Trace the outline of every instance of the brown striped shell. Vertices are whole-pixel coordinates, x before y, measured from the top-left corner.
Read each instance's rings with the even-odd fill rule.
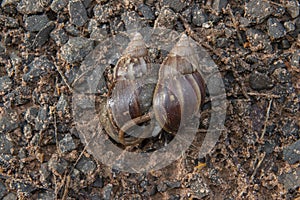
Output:
[[[142,136],[146,137],[150,133],[152,129],[148,127],[138,126],[133,125],[140,125],[147,121],[149,121],[151,116],[147,114],[152,104],[152,98],[155,86],[155,84],[148,84],[147,81],[151,72],[151,66],[149,62],[148,54],[146,46],[140,33],[136,33],[126,49],[125,50],[122,57],[118,61],[114,70],[113,81],[113,86],[109,89],[108,108],[109,117],[116,131],[112,133],[112,131],[107,133],[116,141],[125,145],[131,145],[140,141]]]
[[[163,62],[159,70],[159,76],[153,99],[153,107],[156,119],[162,128],[168,132],[175,133],[178,131],[180,124],[184,124],[186,120],[198,114],[205,97],[205,90],[204,81],[201,75],[197,69],[198,65],[197,55],[194,48],[191,44],[188,37],[185,34],[180,39],[170,52],[166,59]]]

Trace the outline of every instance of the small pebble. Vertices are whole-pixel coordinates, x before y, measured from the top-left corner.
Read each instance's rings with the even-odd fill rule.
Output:
[[[192,14],[192,23],[197,26],[203,26],[201,25],[207,21],[207,17],[204,11],[198,6],[197,6],[193,9]]]
[[[279,182],[283,184],[286,191],[292,190],[295,189],[300,186],[300,169],[299,167],[295,169],[294,169],[290,172],[284,173],[278,177]]]
[[[111,185],[110,183],[106,185],[103,189],[103,199],[106,200],[110,200],[111,198],[111,194],[113,190],[113,188],[112,183]]]
[[[43,5],[40,0],[21,0],[18,4],[17,9],[20,13],[25,14],[32,14],[39,13],[44,11],[44,6],[48,6],[46,5],[47,4]]]
[[[268,1],[260,0],[253,0],[246,3],[245,8],[246,15],[250,20],[254,20],[257,24],[262,23],[266,18],[272,14],[273,10],[271,6]]]
[[[87,21],[88,20],[87,13],[85,7],[81,1],[82,0],[70,0],[69,3],[69,11],[70,19],[71,23],[75,25],[76,26],[80,27],[84,25]]]
[[[160,14],[157,18],[155,22],[156,26],[162,28],[173,29],[175,25],[176,20],[177,22],[177,17],[174,11],[168,8],[165,8],[161,10]]]
[[[63,153],[71,151],[75,149],[76,147],[76,146],[72,137],[71,134],[66,134],[66,135],[63,139],[59,141],[59,147],[61,152]]]
[[[38,197],[37,200],[51,200],[55,199],[55,195],[54,191],[45,191],[38,193]]]
[[[300,140],[297,141],[289,146],[285,147],[283,150],[283,154],[284,160],[285,160],[290,164],[294,164],[299,161],[300,161]]]
[[[2,199],[5,195],[7,193],[7,189],[5,185],[1,182],[0,183],[0,198]]]
[[[286,6],[287,10],[293,19],[294,18],[295,18],[299,16],[299,1],[297,0],[288,0]]]
[[[287,32],[291,32],[295,30],[295,24],[291,21],[286,21],[285,23],[284,21],[284,26]]]
[[[268,33],[271,38],[276,39],[280,38],[284,36],[285,36],[286,32],[283,26],[278,19],[274,18],[269,18],[267,23],[268,25]]]
[[[82,172],[82,173],[87,174],[92,174],[96,167],[96,164],[91,159],[86,157],[82,157],[79,161],[76,166],[76,168]]]
[[[12,84],[12,83],[11,79],[7,76],[4,76],[0,77],[0,94],[3,93],[5,93],[11,90]]]
[[[291,61],[291,65],[300,69],[300,50],[296,50],[292,56]]]
[[[68,41],[69,37],[65,31],[63,30],[65,29],[58,28],[56,29],[54,29],[50,34],[51,39],[53,39],[55,41],[56,45],[60,46],[64,44]]]
[[[16,194],[15,194],[11,192],[12,193],[8,193],[2,200],[17,200],[17,198]]]
[[[50,22],[46,24],[47,25],[43,27],[38,33],[35,38],[33,45],[34,49],[36,47],[40,47],[46,43],[49,39],[51,31],[55,28],[55,23],[51,21]]]
[[[31,32],[37,32],[41,30],[49,21],[48,17],[45,15],[33,15],[31,16],[25,18],[24,26],[25,24],[25,29]]]
[[[10,184],[10,187],[17,191],[18,192],[24,193],[24,195],[29,196],[31,192],[33,192],[36,188],[32,185],[31,185],[28,183],[17,180],[13,180]]]
[[[18,114],[15,112],[8,110],[4,113],[1,113],[0,118],[0,133],[7,133],[12,131],[19,127],[19,121]],[[1,140],[4,140],[5,143],[3,145],[8,145],[10,144],[6,142],[8,141],[4,139],[6,138],[2,138]],[[6,136],[1,134],[0,136],[2,136],[6,137]],[[0,152],[2,148],[0,145]],[[3,147],[4,149],[6,148],[4,147]]]
[[[65,159],[61,158],[58,158],[56,154],[53,154],[49,161],[48,162],[48,166],[51,171],[55,174],[63,175],[63,174],[67,168],[68,164],[68,163]]]
[[[37,57],[28,65],[29,71],[25,74],[23,76],[23,81],[28,82],[37,82],[42,77],[46,75],[51,71],[55,69],[55,67],[52,61],[51,61],[45,56],[40,56],[42,57]]]
[[[58,12],[67,6],[69,2],[69,0],[53,0],[50,6],[50,7],[54,12]]]
[[[35,130],[41,131],[39,130],[45,130],[48,126],[50,122],[51,118],[50,119],[49,107],[46,105],[45,104],[42,108],[41,106],[38,112],[37,116],[35,120]]]
[[[150,7],[144,4],[140,4],[138,7],[138,11],[142,14],[145,19],[150,20],[154,20],[155,18],[155,16],[153,12]]]
[[[268,75],[257,72],[252,72],[249,78],[250,87],[255,90],[258,90],[271,89],[274,85],[272,81]]]
[[[223,8],[225,8],[227,6],[228,2],[227,0],[214,0],[212,6],[213,9],[218,12],[221,12]]]
[[[255,29],[250,28],[246,30],[246,35],[247,39],[250,43],[250,49],[253,51],[266,50],[267,52],[271,52],[272,50],[271,42],[267,35],[261,31],[256,29]]]
[[[108,5],[107,4],[103,5],[98,4],[96,5],[95,6],[93,10],[95,18],[101,23],[105,23],[110,21],[110,17],[112,12],[112,8]]]
[[[61,55],[63,59],[69,63],[73,63],[77,62],[82,61],[87,54],[93,49],[93,41],[88,39],[89,38],[77,37],[73,37],[75,38],[70,38],[68,42],[63,46],[61,48]]]
[[[68,23],[66,24],[65,24],[64,28],[66,32],[73,36],[79,36],[80,35],[80,31],[72,24]]]
[[[162,5],[168,7],[169,7],[175,11],[175,12],[179,12],[183,10],[183,7],[184,9],[187,5],[188,4],[184,1],[180,0],[162,0]]]

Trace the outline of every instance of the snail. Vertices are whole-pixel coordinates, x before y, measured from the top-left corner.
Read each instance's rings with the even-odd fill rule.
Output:
[[[104,125],[105,130],[112,139],[125,146],[137,144],[145,138],[152,136],[156,126],[170,133],[176,133],[180,125],[184,123],[186,119],[199,115],[200,109],[205,97],[205,86],[203,78],[198,70],[198,61],[196,51],[190,43],[191,41],[184,33],[160,66],[157,72],[150,63],[146,45],[140,33],[135,33],[132,39],[123,53],[122,57],[118,61],[114,69],[112,85],[109,89],[107,103],[107,111],[103,110],[109,117],[108,124]]]
[[[123,56],[118,61],[114,69],[113,80],[112,86],[109,88],[107,105],[108,109],[108,114],[112,125],[115,131],[109,130],[108,133],[114,140],[127,146],[138,143],[142,138],[149,137],[153,129],[153,122],[146,124],[144,123],[150,120],[153,115],[148,112],[152,105],[152,95],[155,89],[156,77],[151,76],[154,74],[150,64],[146,45],[140,33],[135,33],[132,39],[123,53]]]
[[[180,124],[184,125],[184,121],[199,114],[200,108],[204,101],[205,91],[204,81],[200,73],[197,69],[198,62],[197,55],[188,38],[184,33],[163,62],[159,70],[158,80],[153,99],[153,106],[156,120],[164,130],[170,133],[175,133],[178,131]]]

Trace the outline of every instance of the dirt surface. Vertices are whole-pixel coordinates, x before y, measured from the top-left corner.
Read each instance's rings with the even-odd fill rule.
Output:
[[[299,136],[300,38],[299,2],[295,0],[212,1],[148,0],[143,1],[73,0],[0,0],[0,97],[0,198],[7,199],[177,199],[300,199],[300,147]],[[116,170],[102,163],[87,151],[86,145],[75,126],[72,105],[74,86],[82,61],[99,43],[105,39],[137,27],[158,27],[170,29],[180,33],[184,32],[196,42],[204,47],[218,67],[224,82],[227,102],[225,127],[215,147],[205,157],[199,157],[198,149],[209,125],[210,114],[213,109],[207,94],[202,110],[199,132],[188,150],[176,161],[162,169],[145,173],[129,173]],[[154,147],[159,148],[172,139],[169,134],[163,133],[152,141],[151,145],[143,143],[130,147],[130,151],[146,151]],[[120,56],[115,55],[115,59],[109,64],[104,75],[107,79]],[[153,59],[161,64],[165,52],[153,52]],[[98,91],[102,96],[107,91],[104,85],[104,91]]]

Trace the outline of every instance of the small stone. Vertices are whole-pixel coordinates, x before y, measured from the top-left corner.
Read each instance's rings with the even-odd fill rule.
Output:
[[[28,65],[29,71],[25,74],[23,76],[23,81],[28,82],[36,82],[42,77],[46,75],[50,72],[55,69],[55,67],[52,61],[51,61],[45,56],[40,56],[42,57],[37,57]]]
[[[80,31],[72,24],[67,23],[64,27],[65,31],[74,36],[79,36],[80,35]]]
[[[249,18],[242,17],[239,19],[240,27],[244,27],[243,28],[250,26],[251,24],[251,20],[247,19]]]
[[[255,29],[250,28],[246,30],[246,33],[247,39],[250,43],[250,49],[253,51],[266,50],[267,52],[271,52],[272,50],[271,42],[267,35],[265,35],[262,31]]]
[[[73,63],[77,62],[82,61],[87,54],[93,49],[93,41],[86,38],[80,37],[73,37],[75,38],[70,38],[68,42],[63,46],[62,45],[61,52],[62,58],[69,63]]]
[[[5,195],[7,193],[7,189],[5,185],[1,182],[0,183],[0,198],[2,199]]]
[[[19,3],[20,0],[3,0],[1,6],[2,8],[6,6],[7,5],[17,5],[15,4]]]
[[[50,7],[54,12],[58,12],[67,6],[69,2],[69,0],[53,0],[50,6]]]
[[[155,22],[156,26],[162,28],[173,29],[175,25],[176,20],[177,22],[177,17],[176,13],[172,10],[168,8],[163,8],[160,13],[158,17]]]
[[[113,187],[112,184],[107,184],[103,189],[103,199],[106,200],[110,200],[111,199],[111,195]]]
[[[30,107],[26,110],[24,118],[27,122],[27,123],[32,124],[34,124],[35,118],[37,117],[38,111],[39,109],[36,107]]]
[[[165,192],[166,191],[168,187],[166,183],[162,182],[158,184],[157,187],[157,191],[160,192]]]
[[[7,110],[5,113],[1,113],[0,118],[0,133],[7,133],[12,131],[19,127],[19,122],[18,115],[17,113],[10,110]],[[1,150],[1,146],[0,148]]]
[[[31,32],[37,32],[41,30],[49,21],[48,17],[45,15],[31,15],[33,16],[26,17],[25,20],[24,25],[26,30],[30,31]]]
[[[53,39],[58,46],[60,46],[64,44],[68,41],[69,37],[65,31],[63,30],[65,29],[58,28],[56,29],[54,29],[50,34],[51,39]]]
[[[295,18],[299,16],[299,1],[295,0],[287,0],[285,5],[286,5],[287,10],[293,19],[294,18]]]
[[[176,0],[162,0],[162,6],[164,6],[172,8],[175,12],[179,12],[183,10],[183,7],[184,9],[187,5],[186,1]]]
[[[49,180],[48,179],[50,175],[51,171],[50,173],[48,166],[48,163],[42,163],[39,171],[41,176],[40,175],[40,180],[41,182],[45,182]]]
[[[257,24],[262,23],[266,18],[272,14],[273,10],[269,2],[262,0],[253,0],[246,3],[245,7],[246,15],[250,20],[254,20]]]
[[[67,169],[68,163],[67,161],[62,158],[57,158],[59,157],[55,154],[54,153],[48,162],[48,166],[49,168],[52,172],[53,173],[57,175],[63,175],[66,169]]]
[[[36,188],[33,186],[27,183],[16,180],[14,180],[10,183],[10,187],[17,191],[18,192],[24,193],[26,195],[24,196],[29,196],[31,192],[33,192]]]
[[[57,103],[56,107],[57,111],[61,111],[63,114],[67,113],[68,105],[68,103],[64,94],[63,93],[60,97],[58,102]]]
[[[106,29],[107,28],[95,28],[92,32],[90,36],[91,39],[97,41],[102,41],[108,37],[108,33]]]
[[[285,121],[280,124],[282,135],[283,135],[287,138],[288,137],[294,136],[295,137],[299,137],[299,126],[298,126],[296,121],[292,119],[289,119]],[[297,157],[297,159],[300,159],[300,157]],[[300,152],[298,152],[299,154],[300,156]],[[297,147],[295,146],[294,146],[295,148]],[[297,145],[299,144],[298,142]]]
[[[203,23],[207,22],[207,17],[204,11],[198,6],[194,7],[194,8],[192,12],[192,23],[197,26],[202,26]]]
[[[79,161],[76,166],[76,168],[82,172],[82,173],[87,174],[92,174],[96,167],[96,165],[91,159],[86,157],[82,157]]]
[[[132,30],[141,29],[139,28],[143,27],[143,23],[140,16],[134,11],[127,11],[129,12],[124,12],[122,15],[122,20],[125,25],[125,26],[127,30]],[[117,25],[116,23],[115,25]]]
[[[101,23],[105,23],[109,22],[111,15],[111,13],[113,13],[112,9],[108,4],[102,5],[98,4],[96,5],[95,6],[93,10],[94,14],[94,15],[99,22]]]
[[[59,142],[59,147],[61,152],[63,153],[71,151],[75,149],[76,147],[76,146],[72,137],[71,134],[66,134],[66,136],[60,141]]]
[[[1,200],[17,200],[17,196],[13,193],[9,193]]]
[[[296,27],[295,28],[295,24],[291,21],[286,21],[285,23],[284,21],[284,26],[287,32],[291,32],[294,31]]]
[[[168,187],[173,189],[176,188],[180,188],[181,186],[181,182],[179,181],[172,182],[168,181],[166,183]]]
[[[285,83],[290,82],[291,78],[291,74],[289,73],[287,69],[283,68],[277,68],[279,69],[275,69],[272,75],[275,79],[276,80],[280,83]]]
[[[4,53],[5,52],[5,48],[0,42],[0,53]]]
[[[150,20],[154,20],[155,18],[155,16],[153,12],[150,7],[144,4],[141,4],[138,6],[138,10],[142,15],[145,19]]]
[[[52,191],[44,191],[46,192],[42,192],[38,194],[38,196],[37,200],[51,200],[55,199],[55,193]]]
[[[12,17],[1,15],[0,16],[0,22],[5,24],[3,25],[6,27],[13,28],[17,28],[19,27],[19,23],[18,23],[17,19],[12,18]]]
[[[294,54],[292,56],[291,61],[291,65],[294,67],[296,67],[300,69],[300,50],[296,50]]]
[[[283,26],[279,21],[278,19],[274,18],[269,18],[267,23],[268,25],[268,33],[271,38],[276,39],[280,38],[284,36],[285,36],[286,32]]]
[[[221,12],[223,8],[225,8],[228,2],[226,1],[228,0],[214,0],[213,3],[212,7],[215,11],[220,12]]]
[[[102,188],[104,184],[104,181],[102,176],[97,176],[96,180],[93,182],[92,186],[98,188]]]
[[[45,44],[49,39],[49,37],[51,32],[55,27],[55,23],[51,21],[50,22],[46,24],[47,25],[43,27],[38,33],[35,38],[33,45],[33,47],[39,47]]]
[[[273,12],[272,15],[278,18],[282,17],[285,13],[285,11],[286,11],[284,7],[278,6],[279,7],[275,7]]]
[[[35,121],[35,130],[39,130],[37,131],[43,130],[47,128],[51,120],[49,112],[49,107],[46,105],[44,105],[44,106],[40,108],[36,118]]]
[[[4,76],[0,77],[0,94],[3,93],[5,93],[11,90],[12,84],[12,83],[11,79],[7,76]]]
[[[82,0],[70,0],[69,3],[69,12],[71,23],[75,25],[76,26],[80,27],[84,25],[88,19],[87,14],[85,7],[81,1]]]
[[[291,46],[288,40],[284,39],[281,41],[282,47],[284,49],[289,49]]]
[[[283,151],[284,160],[285,160],[290,164],[294,164],[298,162],[299,160],[300,162],[300,140],[297,141],[289,146],[285,147]]]
[[[258,90],[271,89],[274,85],[270,77],[265,74],[260,73],[255,71],[256,72],[252,72],[249,78],[250,87],[255,90]]]
[[[226,38],[218,38],[216,41],[216,46],[220,48],[224,48],[228,46],[228,39]]]
[[[283,184],[286,191],[288,191],[292,189],[294,189],[300,186],[300,169],[299,167],[289,173],[285,173],[279,176],[279,182]]]
[[[17,9],[20,13],[25,14],[32,14],[39,13],[44,11],[44,6],[48,6],[47,5],[43,5],[40,0],[20,0],[22,1],[18,3]]]

